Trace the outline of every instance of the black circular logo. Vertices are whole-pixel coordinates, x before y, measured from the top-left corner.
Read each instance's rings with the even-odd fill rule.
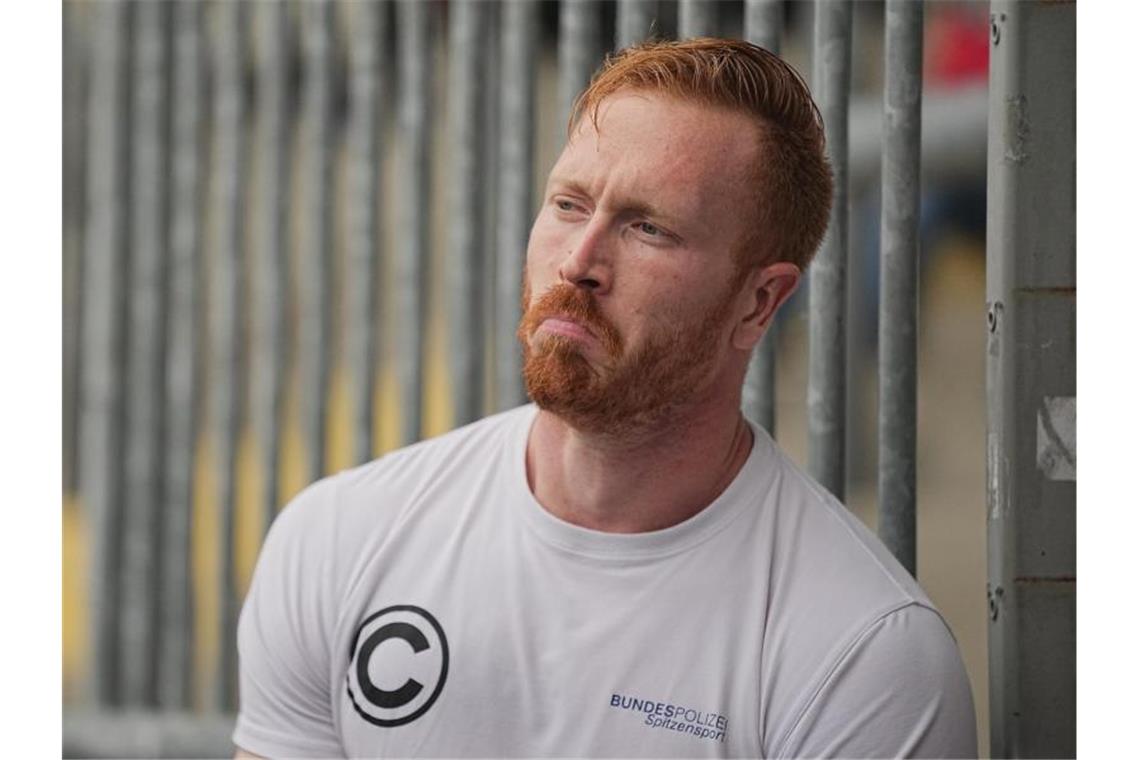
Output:
[[[358,715],[377,726],[392,727],[411,722],[423,715],[437,699],[445,683],[449,665],[449,651],[444,631],[436,619],[424,609],[410,605],[395,605],[370,615],[358,628],[351,645],[349,669],[346,678],[348,695]]]

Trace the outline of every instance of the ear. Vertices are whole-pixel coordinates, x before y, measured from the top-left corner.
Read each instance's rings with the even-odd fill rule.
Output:
[[[778,308],[789,299],[798,286],[801,276],[799,268],[792,263],[780,261],[753,270],[749,275],[745,289],[742,294],[743,302],[742,313],[733,330],[732,346],[749,352],[759,342],[771,323]]]

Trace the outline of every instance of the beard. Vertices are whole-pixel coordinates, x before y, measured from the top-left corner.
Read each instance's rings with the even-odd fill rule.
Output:
[[[674,308],[662,307],[658,328],[649,334],[644,343],[627,353],[621,335],[603,315],[593,296],[586,290],[562,282],[551,287],[533,302],[524,274],[523,315],[517,334],[523,350],[523,374],[528,395],[541,408],[558,416],[579,431],[624,438],[639,431],[649,431],[661,427],[704,388],[732,302],[730,291],[696,320]],[[544,319],[565,315],[588,328],[599,339],[608,361],[596,364],[587,359],[578,340],[558,335],[545,335],[535,346],[530,342]]]

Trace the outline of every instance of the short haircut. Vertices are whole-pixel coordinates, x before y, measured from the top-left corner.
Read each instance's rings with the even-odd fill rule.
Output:
[[[604,99],[621,91],[657,92],[680,99],[741,112],[756,119],[761,150],[756,168],[756,215],[753,230],[742,243],[738,263],[741,270],[776,261],[790,261],[805,270],[820,244],[827,227],[833,192],[832,172],[826,157],[823,120],[802,77],[777,55],[746,41],[705,37],[678,41],[648,41],[610,55],[574,103],[567,128],[571,134],[583,115],[588,113],[596,129],[599,107]]]

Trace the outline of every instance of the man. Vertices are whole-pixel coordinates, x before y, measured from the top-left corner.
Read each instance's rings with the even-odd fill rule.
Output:
[[[522,323],[526,384],[535,404],[501,414],[317,483],[283,509],[264,546],[239,626],[241,706],[234,742],[246,751],[268,756],[968,756],[977,754],[970,689],[950,630],[912,578],[842,505],[788,461],[768,436],[739,413],[741,387],[751,351],[795,288],[826,227],[832,187],[819,116],[800,77],[777,57],[744,42],[707,39],[637,46],[610,60],[578,102],[567,144],[551,173],[528,246]]]

